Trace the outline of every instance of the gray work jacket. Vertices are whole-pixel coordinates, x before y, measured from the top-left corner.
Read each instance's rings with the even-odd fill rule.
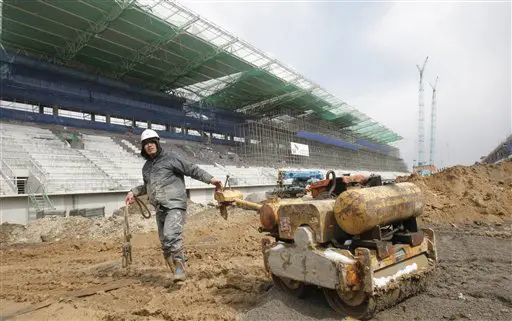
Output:
[[[135,196],[147,194],[150,203],[156,207],[163,206],[169,209],[178,208],[186,210],[187,206],[187,197],[184,176],[188,176],[195,179],[203,182],[209,184],[213,176],[208,173],[194,164],[188,163],[172,153],[162,151],[153,159],[148,159],[144,165],[142,170],[143,180],[144,184],[135,187],[131,190]]]

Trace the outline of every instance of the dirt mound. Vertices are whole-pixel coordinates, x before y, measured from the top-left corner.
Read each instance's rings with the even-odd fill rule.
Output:
[[[206,204],[195,203],[188,199],[187,210],[187,216],[191,216],[196,214],[200,212],[214,207],[215,206],[211,204],[205,205]],[[134,202],[133,204],[129,206],[128,210],[130,215],[140,215],[140,209],[137,203]],[[155,209],[152,205],[148,203],[148,199],[147,194],[139,197],[143,204],[145,204],[152,214],[153,216]],[[123,216],[124,212],[125,206],[121,206],[118,210],[114,211],[113,216]]]
[[[8,224],[10,228],[4,227],[1,234],[2,243],[10,244],[23,243],[35,243],[75,239],[94,240],[101,241],[117,239],[121,239],[123,235],[123,228],[124,218],[121,216],[112,216],[108,218],[63,217],[50,216],[33,221],[26,226],[20,225]],[[130,230],[134,233],[139,233],[150,232],[156,229],[156,225],[153,219],[145,219],[138,215],[130,215]]]
[[[437,223],[452,222],[502,222],[512,219],[512,159],[495,165],[477,164],[470,166],[458,166],[452,167],[428,177],[422,177],[415,175],[398,178],[397,181],[405,181],[414,183],[421,188],[424,193],[426,207],[422,219],[427,222]]]
[[[114,212],[113,215],[107,218],[88,218],[77,216],[67,217],[49,216],[31,222],[25,226],[17,224],[11,224],[5,223],[0,226],[0,244],[35,243],[74,239],[78,240],[82,239],[89,240],[103,241],[120,239],[123,237],[124,217],[124,206]],[[148,206],[152,216],[148,219],[143,218],[138,207],[135,203],[128,208],[130,229],[131,233],[144,233],[151,232],[156,230],[156,225],[154,217],[155,213],[152,206]],[[188,218],[206,210],[214,209],[214,206],[197,204],[191,202],[188,205],[187,214]],[[142,199],[144,203],[148,199]]]

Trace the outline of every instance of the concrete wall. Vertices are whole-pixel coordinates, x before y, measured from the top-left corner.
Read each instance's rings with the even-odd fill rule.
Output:
[[[58,194],[51,194],[49,196],[54,205],[57,210],[68,212],[73,209],[99,207],[105,207],[105,212],[106,216],[111,216],[114,211],[124,205],[124,199],[127,192],[105,192],[103,193],[73,194],[74,193]],[[16,195],[14,196],[5,196],[0,198],[0,223],[5,222],[19,224],[24,224],[35,219],[35,213],[33,209],[29,214],[29,203],[27,195]]]
[[[198,188],[196,189],[189,189],[189,197],[193,202],[198,203],[206,204],[210,202],[215,202],[213,196],[214,191],[213,188]],[[265,185],[263,186],[237,186],[233,189],[241,190],[245,196],[246,196],[252,193],[260,193],[270,191],[276,187],[274,186]]]
[[[0,223],[6,222],[16,224],[26,224],[28,221],[28,196],[4,196],[0,198]]]
[[[111,216],[113,212],[124,205],[124,201],[127,191],[117,191],[115,192],[87,193],[83,194],[66,193],[49,195],[57,210],[64,211],[69,215],[69,211],[73,209],[99,207],[105,206],[105,213],[107,217]],[[0,197],[0,224],[5,222],[15,224],[26,224],[35,219],[35,214],[33,210],[29,213],[29,203],[27,195],[16,195],[14,196],[4,196]],[[189,196],[192,202],[206,204],[210,202],[214,202],[213,193],[214,191],[212,187],[200,188],[189,189]],[[275,186],[248,186],[246,187],[235,187],[246,194],[263,192],[272,190]]]

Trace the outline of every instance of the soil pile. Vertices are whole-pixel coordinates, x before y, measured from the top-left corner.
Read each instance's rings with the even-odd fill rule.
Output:
[[[477,164],[470,166],[458,166],[452,167],[428,177],[421,177],[414,174],[408,177],[401,177],[396,180],[412,182],[422,189],[425,199],[425,212],[421,219],[429,223],[476,222],[502,222],[512,219],[512,159],[495,165]]]
[[[2,243],[12,244],[21,243],[36,243],[75,239],[76,240],[93,240],[102,241],[116,239],[121,239],[123,235],[124,217],[120,216],[113,216],[105,218],[65,217],[49,216],[33,221],[26,226],[10,224],[5,224],[1,234]],[[156,225],[153,219],[145,219],[140,215],[130,215],[130,229],[132,233],[143,233],[150,232],[156,229]]]
[[[0,244],[33,243],[37,243],[64,240],[91,240],[102,241],[122,239],[123,235],[124,221],[124,206],[114,212],[113,215],[107,218],[103,217],[99,218],[87,218],[79,216],[64,217],[56,216],[49,216],[30,222],[27,226],[5,223],[0,226]],[[152,206],[148,206],[152,216],[148,219],[143,218],[140,212],[138,205],[134,204],[128,207],[130,230],[132,234],[156,231],[155,212]],[[201,212],[215,207],[208,205],[196,204],[191,202],[188,206],[187,212],[188,218]],[[141,200],[146,203],[148,199],[142,198]]]

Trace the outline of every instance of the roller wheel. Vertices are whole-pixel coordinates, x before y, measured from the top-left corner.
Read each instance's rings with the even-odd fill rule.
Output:
[[[343,292],[336,290],[328,289],[324,288],[323,291],[329,306],[338,313],[352,317],[361,320],[367,320],[373,317],[376,306],[374,298],[370,297],[365,293],[360,291],[348,292]]]
[[[287,278],[277,276],[272,273],[272,278],[274,283],[284,291],[293,295],[298,298],[304,298],[310,293],[311,287],[304,283],[299,281],[294,280]]]

